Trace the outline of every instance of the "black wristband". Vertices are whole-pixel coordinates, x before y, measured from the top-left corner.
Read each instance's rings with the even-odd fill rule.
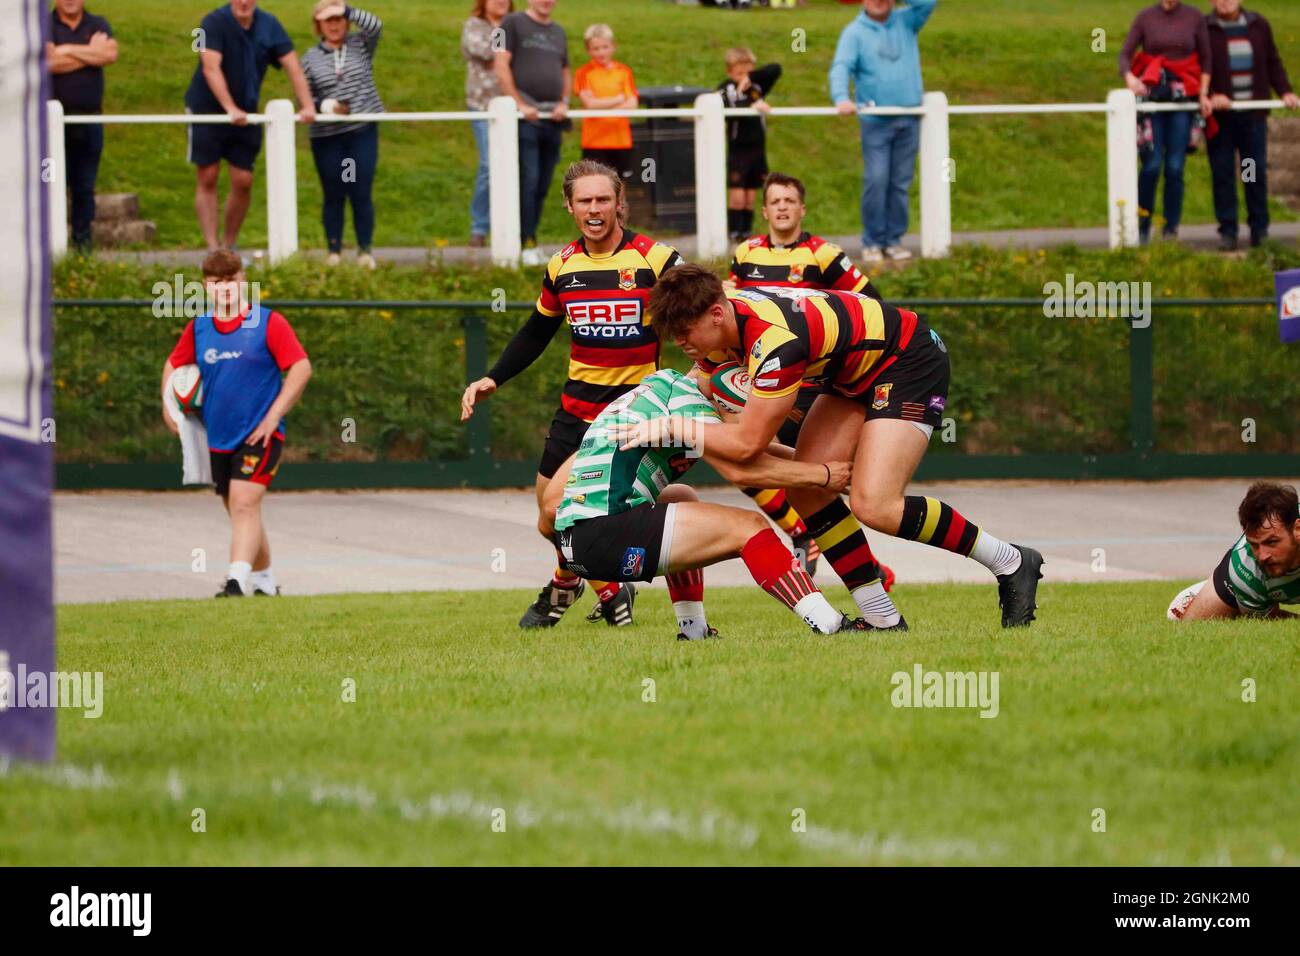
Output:
[[[826,480],[822,486],[823,487],[829,487],[829,483],[831,478],[831,472],[829,468],[829,465],[824,463],[824,467],[826,468],[827,476]]]

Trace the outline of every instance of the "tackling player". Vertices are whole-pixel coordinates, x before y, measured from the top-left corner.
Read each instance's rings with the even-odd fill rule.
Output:
[[[987,567],[997,577],[1004,628],[1031,623],[1043,558],[1037,551],[998,540],[937,499],[905,493],[948,399],[949,357],[942,339],[914,314],[851,292],[803,289],[742,289],[726,293],[719,279],[701,266],[684,265],[665,276],[653,291],[650,304],[661,336],[671,339],[707,371],[712,353],[730,353],[746,362],[752,381],[749,399],[735,423],[724,423],[709,431],[709,454],[743,464],[762,454],[793,407],[802,384],[813,383],[820,392],[798,435],[796,459],[809,462],[854,459],[854,478],[850,499],[853,515],[872,529],[968,556]],[[863,588],[853,593],[869,624],[882,627],[898,620],[898,610],[878,603],[883,593]],[[813,524],[821,510],[839,501],[836,496],[810,489],[790,489],[791,504]],[[629,445],[653,440],[664,426],[654,422],[624,428]]]
[[[764,180],[762,209],[769,228],[767,234],[750,237],[735,248],[728,281],[736,288],[763,286],[838,289],[881,298],[867,277],[861,273],[838,245],[804,230],[803,223],[807,213],[805,186],[798,178],[774,171]],[[743,489],[792,539],[795,552],[803,559],[810,574],[814,574],[820,549],[815,537],[781,490]],[[815,387],[800,388],[794,408],[777,433],[779,442],[794,448],[801,424],[818,393]],[[865,537],[848,536],[837,547],[842,555],[853,552],[865,543]],[[880,565],[881,582],[888,591],[895,577],[888,567]]]
[[[680,641],[718,636],[704,616],[702,567],[740,556],[759,585],[820,633],[872,630],[863,619],[851,621],[830,604],[760,514],[750,510],[699,501],[692,488],[674,483],[703,456],[728,480],[739,483],[825,489],[826,494],[838,494],[847,484],[851,470],[847,461],[819,465],[772,455],[790,450],[777,445],[743,465],[711,456],[710,435],[722,420],[692,380],[671,369],[655,372],[629,393],[607,406],[587,431],[576,454],[562,465],[544,498],[544,508],[556,509],[554,541],[570,571],[587,576],[645,582],[664,574],[679,590],[694,580],[698,589],[692,600],[673,599]],[[621,449],[613,425],[643,421],[669,415],[675,432],[655,445]]]
[[[462,399],[462,421],[470,419],[476,402],[495,393],[498,388],[532,364],[542,353],[562,325],[568,324],[571,336],[569,375],[546,439],[536,482],[540,532],[549,542],[553,528],[542,504],[544,493],[560,465],[577,449],[588,426],[611,402],[627,393],[659,367],[660,344],[645,306],[651,289],[665,271],[683,262],[675,248],[623,228],[627,208],[622,177],[597,161],[585,160],[569,165],[562,184],[567,208],[581,235],[550,258],[533,313],[509,343],[487,376],[467,386]],[[584,581],[559,563],[553,577],[519,621],[522,628],[554,626],[585,589]],[[589,619],[603,619],[612,626],[631,624],[635,587],[597,578],[591,581],[601,600]]]
[[[284,415],[298,402],[312,373],[311,364],[293,329],[281,314],[259,306],[252,308],[244,298],[245,278],[239,254],[223,249],[209,254],[202,263],[206,293],[214,311],[188,322],[161,373],[164,395],[173,369],[195,363],[200,369],[203,391],[202,417],[207,431],[214,486],[229,514],[232,527],[229,570],[225,584],[216,597],[279,594],[271,563],[270,547],[261,515],[262,502],[280,463],[284,440]],[[163,420],[174,434],[178,431],[163,402]]]
[[[1297,616],[1281,609],[1278,605],[1300,603],[1300,508],[1295,487],[1261,481],[1251,486],[1238,508],[1238,517],[1243,533],[1227,552],[1210,578],[1181,592],[1169,608],[1168,617],[1173,620],[1189,621],[1252,616],[1270,618],[1289,618]]]

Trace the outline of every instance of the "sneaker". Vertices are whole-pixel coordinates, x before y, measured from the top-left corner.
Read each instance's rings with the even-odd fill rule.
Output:
[[[1258,247],[1268,241],[1269,236],[1267,232],[1261,233],[1252,233],[1250,242],[1251,248]]]
[[[636,596],[636,588],[629,582],[620,583],[619,591],[610,601],[601,603],[600,608],[602,616],[607,625],[615,627],[629,626],[633,623],[633,606]]]
[[[526,611],[519,623],[520,628],[526,629],[555,626],[568,608],[573,605],[585,590],[585,581],[579,579],[576,586],[564,588],[549,582],[540,592],[537,599]]]
[[[472,248],[482,248],[487,246],[487,239],[486,235],[480,234],[471,234],[468,245]]]
[[[900,244],[890,245],[883,253],[888,258],[895,261],[906,261],[913,257],[910,251]]]
[[[228,578],[225,583],[223,589],[215,594],[216,598],[243,597],[244,593],[238,581],[232,578]]]
[[[1217,247],[1219,251],[1224,252],[1235,251],[1238,247],[1238,240],[1236,236],[1229,236],[1225,235],[1220,237]]]
[[[792,539],[793,550],[795,555],[804,571],[811,577],[815,576],[816,570],[821,553],[814,537],[806,532]]]
[[[869,265],[876,265],[884,262],[884,254],[879,246],[870,245],[872,246],[865,246],[862,251],[862,258],[863,262]]]
[[[1178,240],[1178,227],[1174,226],[1172,227],[1167,225],[1162,228],[1161,236],[1162,240],[1177,242]]]
[[[687,637],[684,633],[678,633],[676,637],[677,641],[682,641],[703,640],[707,639],[720,638],[719,632],[713,627],[709,627],[706,632],[702,637],[694,638]]]
[[[1029,625],[1035,618],[1036,594],[1039,579],[1043,577],[1041,568],[1044,562],[1042,555],[1034,549],[1013,544],[1021,555],[1021,565],[1015,572],[998,576],[999,601],[1002,611],[1002,626],[1006,628]]]
[[[530,247],[522,250],[521,257],[521,261],[524,266],[534,267],[544,265],[546,260],[541,249],[537,247]]]
[[[377,267],[376,261],[372,254],[367,251],[359,254],[357,258],[357,265],[362,268],[373,270]]]
[[[327,266],[331,268],[336,267],[341,264],[341,254],[337,252],[330,252],[327,257],[326,262]]]

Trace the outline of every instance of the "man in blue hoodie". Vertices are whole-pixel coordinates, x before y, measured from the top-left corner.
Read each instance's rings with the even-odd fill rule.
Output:
[[[920,107],[923,90],[917,35],[933,12],[938,0],[912,0],[899,8],[894,0],[862,0],[863,10],[841,33],[829,75],[831,97],[841,115],[856,113],[863,106]],[[912,255],[900,244],[908,225],[908,200],[920,138],[919,116],[859,116],[864,167],[861,203],[863,258],[868,265],[880,263],[885,257],[902,261]],[[850,99],[849,82],[854,86],[854,99]]]

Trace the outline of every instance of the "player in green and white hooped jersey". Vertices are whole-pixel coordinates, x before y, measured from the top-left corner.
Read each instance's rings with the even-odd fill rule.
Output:
[[[660,370],[647,377],[631,392],[612,403],[589,427],[576,454],[561,467],[546,504],[556,508],[554,540],[570,570],[585,577],[648,581],[657,576],[693,571],[729,558],[741,557],[760,587],[787,606],[819,633],[871,630],[864,620],[851,621],[833,608],[759,512],[700,501],[691,488],[673,483],[703,457],[729,481],[752,487],[819,487],[837,493],[847,486],[851,469],[846,462],[817,463],[792,461],[791,450],[777,444],[743,467],[710,456],[707,431],[722,420],[692,380],[673,370]],[[666,417],[671,423],[670,435],[661,445],[622,449],[612,431],[617,424],[643,421]],[[681,639],[695,639],[709,635],[701,601],[694,607],[676,607]]]
[[[1237,511],[1243,533],[1229,550],[1209,580],[1186,590],[1176,597],[1167,614],[1171,619],[1189,621],[1248,615],[1281,618],[1297,616],[1280,609],[1279,604],[1300,603],[1300,505],[1295,487],[1261,481],[1251,486]]]

